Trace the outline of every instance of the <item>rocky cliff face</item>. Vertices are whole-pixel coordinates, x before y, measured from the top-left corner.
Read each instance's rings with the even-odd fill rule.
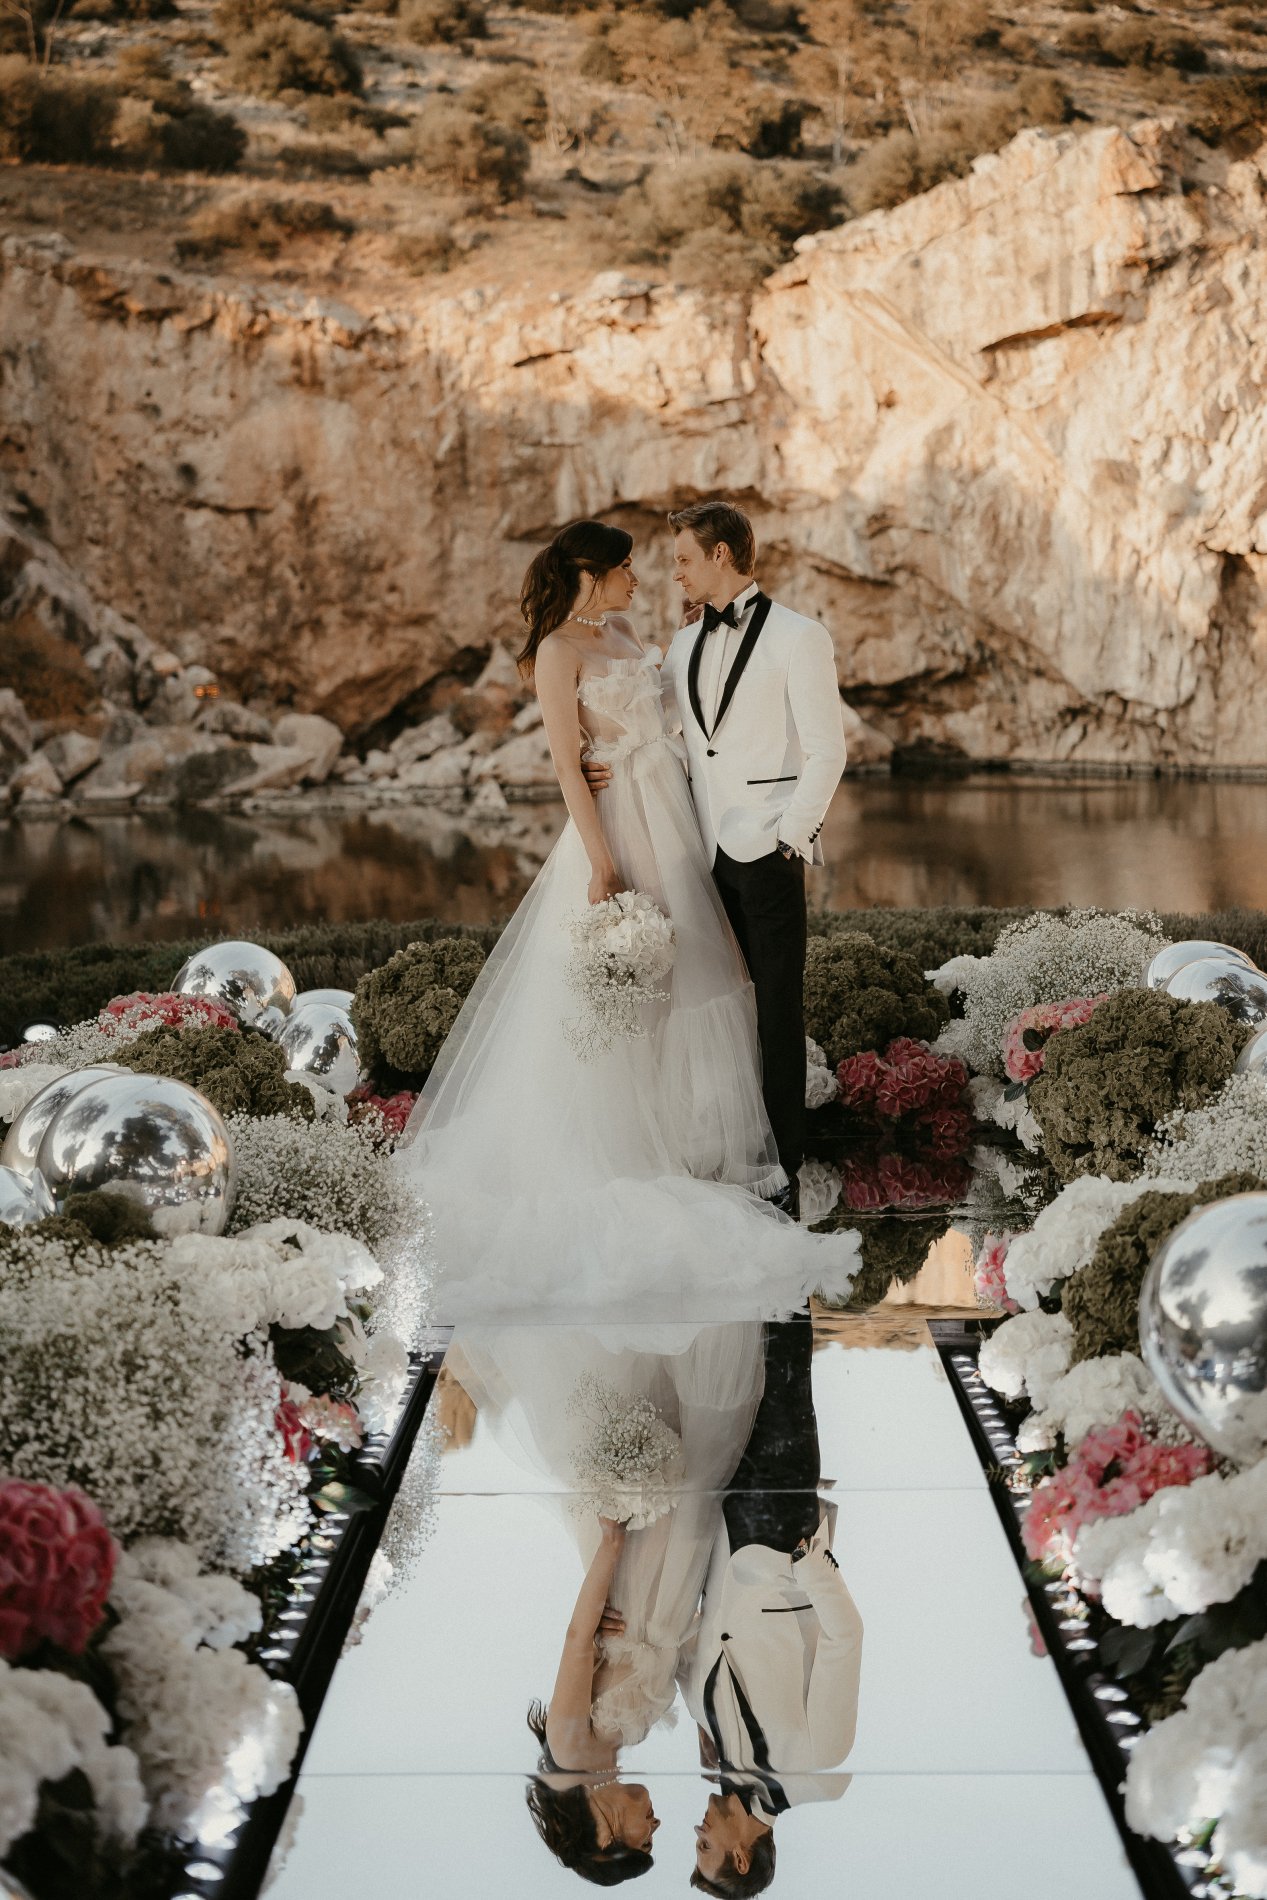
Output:
[[[725,491],[757,518],[766,584],[834,629],[845,696],[881,738],[998,758],[1238,765],[1267,759],[1267,333],[1267,151],[1233,165],[1149,122],[1132,131],[1026,133],[963,180],[811,240],[752,302],[602,277],[581,297],[427,293],[412,310],[368,312],[103,265],[52,236],[6,240],[0,292],[1,484],[24,520],[46,535],[91,595],[244,701],[258,694],[363,734],[400,706],[435,715],[517,631],[518,580],[534,546],[570,517],[598,513],[639,535],[644,632],[658,636],[674,622],[663,511],[675,499]]]

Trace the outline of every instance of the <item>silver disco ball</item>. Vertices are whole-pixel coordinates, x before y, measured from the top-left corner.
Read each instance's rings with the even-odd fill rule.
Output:
[[[26,1174],[5,1166],[0,1166],[0,1227],[24,1228],[46,1218],[55,1212],[55,1205],[47,1183],[37,1167]]]
[[[0,1165],[29,1176],[35,1166],[40,1145],[51,1122],[71,1098],[102,1077],[130,1073],[112,1064],[97,1064],[64,1073],[48,1084],[29,1100],[13,1121],[0,1148]]]
[[[235,1172],[231,1140],[221,1115],[203,1095],[185,1083],[171,1079],[125,1073],[101,1077],[69,1099],[47,1129],[39,1148],[38,1161],[60,1211],[72,1211],[76,1195],[106,1190],[131,1198],[147,1211],[157,1234],[168,1236],[190,1232],[219,1235],[227,1223]]]
[[[1151,1261],[1141,1292],[1139,1323],[1142,1356],[1171,1406],[1199,1438],[1237,1463],[1259,1458],[1267,1447],[1267,1191],[1240,1194],[1194,1211],[1164,1240]]]
[[[1167,945],[1157,952],[1147,967],[1145,981],[1148,987],[1154,989],[1168,989],[1170,979],[1183,967],[1199,960],[1214,957],[1227,959],[1254,968],[1253,960],[1245,953],[1231,946],[1214,941],[1202,940],[1185,940]]]
[[[356,1033],[345,1008],[320,1003],[309,1003],[292,1011],[279,1031],[277,1039],[285,1055],[288,1071],[302,1073],[333,1093],[346,1097],[357,1085],[361,1074]]]
[[[1181,1000],[1214,1002],[1220,1005],[1235,1022],[1250,1025],[1267,1022],[1267,975],[1251,965],[1220,957],[1206,957],[1183,966],[1166,982],[1166,993]]]
[[[1267,1026],[1258,1031],[1243,1047],[1235,1062],[1235,1072],[1243,1074],[1267,1074]]]
[[[287,966],[272,952],[246,941],[212,943],[189,958],[174,980],[172,989],[179,993],[206,997],[224,1004],[243,1024],[254,1025],[263,1011],[274,1010],[286,1015],[295,995],[295,982]]]
[[[323,1004],[349,1011],[354,998],[354,991],[336,988],[319,988],[298,992],[291,1006],[292,1012],[310,1004]]]

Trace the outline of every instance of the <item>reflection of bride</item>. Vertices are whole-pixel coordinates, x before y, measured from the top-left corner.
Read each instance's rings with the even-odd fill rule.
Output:
[[[480,1418],[512,1456],[576,1490],[575,1458],[588,1428],[569,1403],[581,1380],[591,1376],[622,1397],[647,1397],[682,1441],[682,1458],[663,1513],[642,1527],[620,1533],[618,1550],[592,1511],[575,1516],[575,1500],[560,1500],[587,1569],[553,1696],[533,1728],[543,1743],[543,1769],[531,1786],[529,1801],[547,1844],[577,1852],[590,1834],[574,1795],[578,1776],[614,1771],[617,1748],[638,1744],[673,1709],[679,1649],[694,1620],[712,1547],[721,1522],[721,1492],[736,1468],[751,1429],[763,1387],[762,1325],[754,1321],[698,1328],[675,1354],[643,1349],[650,1339],[662,1344],[662,1330],[594,1333],[562,1328],[460,1328],[445,1362],[476,1403]],[[549,1777],[570,1771],[569,1787],[557,1789]],[[586,1786],[584,1800],[589,1814],[594,1790]],[[579,1626],[581,1650],[569,1652]]]

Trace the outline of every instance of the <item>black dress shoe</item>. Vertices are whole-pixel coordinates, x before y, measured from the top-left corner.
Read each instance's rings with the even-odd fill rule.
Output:
[[[799,1221],[800,1217],[800,1203],[799,1180],[794,1176],[786,1186],[771,1198],[772,1204],[793,1219]]]

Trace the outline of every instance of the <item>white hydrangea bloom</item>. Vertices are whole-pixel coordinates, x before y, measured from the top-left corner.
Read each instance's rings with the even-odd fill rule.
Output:
[[[1153,1725],[1141,1738],[1129,1758],[1125,1787],[1127,1821],[1137,1832],[1168,1841],[1187,1829],[1196,1831],[1217,1818],[1212,1847],[1241,1895],[1267,1897],[1267,1640],[1238,1649],[1228,1651],[1207,1665],[1189,1686],[1181,1709]]]
[[[991,1076],[975,1076],[970,1079],[968,1094],[976,1119],[989,1122],[1016,1133],[1028,1153],[1041,1154],[1043,1149],[1041,1129],[1024,1093],[1008,1098],[1006,1084]],[[952,1046],[954,1040],[946,1041],[949,1031],[957,1025],[951,1024],[938,1038],[934,1046],[942,1054],[959,1055],[961,1060],[967,1060],[967,1055]]]
[[[1013,1399],[1027,1394],[1035,1406],[1042,1406],[1050,1389],[1068,1368],[1072,1342],[1072,1326],[1063,1313],[1050,1314],[1038,1310],[1017,1315],[1004,1321],[982,1345],[978,1363],[981,1375],[993,1389]]]
[[[64,1072],[62,1066],[39,1062],[28,1062],[16,1068],[0,1071],[0,1123],[11,1123],[32,1098],[48,1084],[60,1078]]]
[[[1120,1622],[1146,1628],[1167,1619],[1199,1612],[1238,1593],[1267,1554],[1267,1463],[1266,1459],[1226,1479],[1214,1471],[1185,1486],[1168,1486],[1131,1513],[1086,1524],[1074,1540],[1073,1563],[1079,1579],[1099,1587],[1106,1611]]]
[[[394,1425],[403,1395],[409,1368],[408,1353],[402,1341],[391,1332],[381,1328],[368,1335],[357,1316],[349,1315],[340,1323],[339,1345],[356,1367],[358,1379],[355,1403],[365,1431],[371,1433],[386,1432]]]
[[[1004,1033],[1009,1022],[1023,1009],[1035,1003],[1087,996],[1142,984],[1147,964],[1166,941],[1156,917],[1127,911],[1110,913],[1088,908],[1060,917],[1040,912],[1004,927],[989,957],[956,957],[932,974],[932,982],[945,993],[960,992],[965,1014],[949,1024],[933,1046],[940,1052],[959,1056],[976,1072],[1004,1078]]]
[[[807,1071],[805,1107],[810,1110],[816,1109],[836,1099],[838,1094],[838,1081],[835,1073],[828,1064],[825,1052],[812,1038],[806,1037]]]
[[[1168,1409],[1158,1386],[1137,1356],[1128,1353],[1087,1359],[1072,1366],[1047,1388],[1041,1403],[1023,1422],[1017,1434],[1018,1447],[1025,1453],[1055,1445],[1058,1432],[1063,1434],[1066,1446],[1072,1448],[1093,1428],[1114,1422],[1129,1408],[1149,1418],[1164,1414]]]
[[[130,1746],[107,1744],[112,1719],[88,1687],[53,1670],[15,1668],[0,1659],[0,1856],[4,1855],[36,1820],[41,1782],[58,1780],[78,1767],[92,1786],[99,1827],[102,1834],[130,1847],[146,1822],[148,1810],[135,1753]]]
[[[839,1171],[819,1159],[809,1158],[802,1163],[799,1172],[800,1202],[800,1217],[803,1224],[812,1225],[828,1217],[840,1200],[843,1189]]]
[[[1158,1125],[1151,1149],[1144,1159],[1144,1172],[1151,1177],[1181,1176],[1193,1183],[1215,1179],[1234,1171],[1248,1171],[1267,1179],[1267,1077],[1256,1074],[1233,1074],[1217,1094],[1197,1109],[1178,1110]]]
[[[1008,1294],[1024,1309],[1030,1310],[1062,1280],[1089,1265],[1100,1239],[1126,1206],[1148,1191],[1189,1191],[1189,1183],[1173,1178],[1116,1182],[1100,1176],[1081,1176],[1068,1184],[1037,1216],[1031,1229],[1012,1240],[1007,1257],[1005,1275]]]

